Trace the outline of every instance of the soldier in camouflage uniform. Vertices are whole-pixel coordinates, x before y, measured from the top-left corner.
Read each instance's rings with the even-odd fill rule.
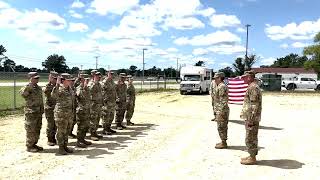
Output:
[[[91,96],[91,100],[90,121],[90,126],[91,140],[97,141],[102,138],[104,138],[102,136],[97,134],[97,128],[98,130],[100,120],[103,103],[102,94],[102,88],[100,82],[101,77],[101,73],[100,72],[96,72],[94,76],[93,80],[91,80],[88,86],[90,91]]]
[[[214,98],[215,102],[214,107],[214,112],[216,113],[216,117],[215,119],[217,123],[218,130],[221,141],[221,143],[216,144],[215,148],[218,149],[222,149],[227,148],[227,141],[226,143],[227,138],[228,124],[229,116],[228,95],[228,91],[227,87],[224,83],[224,73],[223,72],[219,72],[214,75],[216,87],[214,94]]]
[[[128,82],[127,95],[127,105],[125,117],[127,122],[127,123],[128,126],[133,125],[135,124],[131,122],[131,119],[133,115],[135,106],[135,101],[136,97],[135,88],[133,84],[133,79],[131,75],[128,75],[127,78]]]
[[[90,92],[88,86],[87,86],[89,82],[89,78],[87,78],[85,74],[80,74],[79,77],[80,81],[80,85],[77,87],[76,94],[77,105],[78,105],[76,110],[77,124],[78,125],[77,132],[77,146],[83,148],[87,147],[87,145],[91,145],[92,143],[88,141],[85,140],[86,132],[87,132],[89,128],[90,118],[90,111],[91,97]]]
[[[213,79],[210,84],[210,91],[209,92],[211,96],[211,99],[213,111],[214,118],[210,121],[215,121],[215,117],[216,113],[214,111],[214,98],[215,94],[214,93],[216,86],[214,79]]]
[[[76,138],[77,136],[73,134],[73,130],[75,125],[77,122],[76,118],[76,114],[77,102],[75,97],[73,97],[74,102],[72,103],[74,104],[73,109],[73,119],[72,124],[69,130],[69,138]],[[71,78],[72,80],[70,86],[73,92],[73,95],[75,95],[76,91],[75,83],[75,79],[72,75]]]
[[[243,77],[243,80],[249,85],[245,94],[243,108],[240,117],[245,120],[246,136],[245,142],[250,156],[241,159],[241,164],[245,165],[249,165],[256,164],[256,156],[258,153],[258,135],[259,123],[261,119],[262,103],[262,96],[261,91],[256,81],[255,80],[255,75],[254,71],[246,71]]]
[[[124,114],[126,110],[126,98],[127,86],[125,83],[126,74],[124,73],[120,73],[120,78],[116,86],[116,123],[117,129],[121,130],[126,128],[126,127],[122,125],[123,120],[124,118]]]
[[[55,139],[57,128],[54,119],[54,110],[56,102],[54,98],[51,97],[51,94],[53,89],[56,85],[58,74],[57,72],[51,71],[49,77],[49,83],[44,87],[45,101],[45,110],[44,108],[46,118],[47,120],[47,127],[46,131],[48,140],[47,144],[50,146],[53,146],[57,144],[56,137]]]
[[[57,127],[57,139],[59,147],[59,151],[58,153],[62,155],[66,155],[68,153],[73,153],[73,149],[67,147],[68,141],[68,134],[70,130],[72,124],[73,119],[74,97],[74,93],[71,88],[71,82],[72,80],[69,74],[65,73],[63,73],[60,78],[58,76],[57,84],[54,88],[52,92],[52,97],[56,99],[56,105],[54,111],[55,122]]]
[[[111,135],[114,133],[116,133],[116,131],[112,130],[111,127],[112,122],[114,119],[116,103],[116,86],[113,79],[113,73],[111,72],[109,72],[107,78],[103,80],[102,84],[103,98],[104,103],[103,104],[102,110],[103,130],[103,134],[106,134]]]
[[[94,70],[91,71],[90,74],[91,72],[90,81],[93,81],[95,75],[98,71],[94,69]]]
[[[42,91],[40,87],[37,84],[39,81],[40,76],[35,72],[31,72],[27,74],[30,79],[30,83],[21,89],[20,92],[21,96],[25,99],[26,103],[24,108],[25,116],[26,143],[27,151],[30,152],[36,152],[41,151],[44,149],[41,147],[36,145],[40,137],[40,132],[42,124],[42,115],[44,112],[44,106],[43,102]]]

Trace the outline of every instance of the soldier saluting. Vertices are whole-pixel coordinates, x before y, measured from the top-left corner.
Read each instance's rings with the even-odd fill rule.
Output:
[[[256,81],[255,80],[255,72],[253,71],[246,71],[244,75],[242,77],[245,82],[249,85],[245,94],[243,108],[240,117],[245,120],[246,136],[245,142],[250,156],[241,159],[241,164],[245,165],[249,165],[256,164],[256,156],[258,153],[258,135],[259,123],[261,119],[262,103],[262,96],[261,91]]]
[[[133,116],[135,105],[136,95],[135,88],[133,84],[133,77],[130,75],[128,75],[127,78],[128,82],[127,95],[127,105],[125,117],[127,122],[127,126],[133,125],[135,124],[131,122],[131,119]]]
[[[42,115],[44,112],[44,107],[42,94],[42,90],[38,85],[39,79],[40,77],[37,72],[31,72],[27,74],[30,79],[30,83],[21,89],[20,92],[21,96],[25,99],[26,103],[24,108],[25,118],[26,141],[27,152],[36,152],[41,151],[44,149],[41,147],[36,145],[40,137],[40,132],[42,125]]]

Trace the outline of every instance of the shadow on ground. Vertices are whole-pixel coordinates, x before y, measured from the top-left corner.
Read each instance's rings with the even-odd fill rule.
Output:
[[[246,152],[247,151],[247,147],[245,146],[228,146],[228,148],[226,149],[230,150],[234,150],[245,151]],[[258,147],[258,150],[264,149],[264,147]]]
[[[283,169],[297,169],[302,168],[303,164],[304,166],[305,164],[295,160],[284,159],[280,159],[278,160],[265,160],[257,161],[257,165],[262,166],[266,166],[278,168]]]
[[[283,130],[283,128],[272,127],[264,126],[259,125],[259,129],[270,130]],[[238,124],[243,125],[244,125],[245,122],[242,120],[229,120],[229,122]]]

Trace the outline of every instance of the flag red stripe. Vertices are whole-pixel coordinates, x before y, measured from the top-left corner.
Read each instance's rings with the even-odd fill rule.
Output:
[[[243,104],[244,98],[248,85],[240,78],[229,78],[228,81],[229,94],[228,92],[229,99],[229,104],[235,104],[239,105]]]

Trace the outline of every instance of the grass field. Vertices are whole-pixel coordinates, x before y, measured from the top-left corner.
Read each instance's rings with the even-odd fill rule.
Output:
[[[12,87],[0,87],[0,110],[4,110],[11,109],[14,107],[14,88]],[[19,93],[19,89],[20,91],[21,87],[16,87],[16,108],[19,108],[23,106],[24,102],[24,101],[20,94]]]

